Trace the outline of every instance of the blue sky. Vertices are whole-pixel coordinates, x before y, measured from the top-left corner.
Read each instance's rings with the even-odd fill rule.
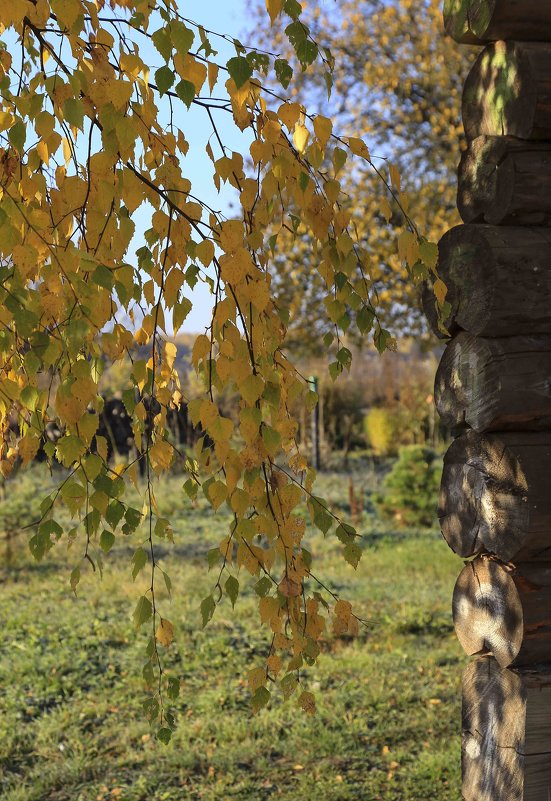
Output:
[[[183,126],[186,137],[190,143],[190,150],[185,160],[184,169],[186,177],[192,181],[192,192],[217,210],[221,211],[229,216],[231,212],[229,205],[234,197],[231,187],[222,187],[219,195],[212,181],[213,166],[205,152],[205,144],[212,131],[208,116],[204,110],[192,108]],[[247,44],[247,30],[250,30],[250,13],[247,0],[182,0],[179,4],[180,13],[209,29],[235,37]],[[212,302],[208,288],[200,282],[192,295],[193,308],[183,325],[183,331],[192,332],[202,331],[210,322]],[[225,144],[243,149],[243,139],[240,146],[231,116],[221,112],[218,115],[218,124],[222,126],[221,134]],[[220,39],[212,37],[212,46],[219,51],[218,61],[222,63],[235,54],[234,48]],[[219,156],[214,141],[212,144],[215,154]]]

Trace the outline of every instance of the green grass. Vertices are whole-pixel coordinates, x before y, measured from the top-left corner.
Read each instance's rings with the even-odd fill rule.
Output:
[[[140,709],[145,693],[140,677],[146,634],[134,632],[130,617],[143,580],[131,581],[130,570],[131,547],[118,547],[107,560],[103,580],[88,573],[83,578],[76,599],[69,590],[68,575],[79,557],[75,549],[55,548],[43,563],[34,564],[20,545],[13,567],[4,571],[0,607],[3,646],[0,655],[0,795],[3,801],[268,801],[391,801],[455,801],[459,796],[459,682],[464,659],[452,631],[449,608],[453,585],[460,565],[436,533],[394,534],[367,517],[362,526],[367,548],[356,573],[342,561],[339,544],[316,536],[311,540],[319,575],[358,608],[371,625],[355,639],[328,636],[319,665],[310,670],[308,682],[317,694],[318,715],[306,716],[293,702],[275,701],[258,715],[251,716],[246,671],[257,665],[267,646],[266,633],[260,629],[252,591],[245,591],[233,614],[226,600],[204,632],[200,627],[199,602],[212,588],[204,556],[225,530],[225,516],[212,514],[202,505],[184,507],[178,479],[172,477],[158,490],[159,504],[172,512],[175,523],[175,546],[163,556],[174,583],[174,600],[160,599],[164,612],[176,624],[177,644],[171,646],[169,660],[182,679],[177,731],[168,748],[154,741]],[[348,493],[346,477],[323,476],[319,490],[346,514]]]

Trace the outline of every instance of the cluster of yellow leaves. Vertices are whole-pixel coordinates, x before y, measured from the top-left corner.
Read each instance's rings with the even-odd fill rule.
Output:
[[[348,330],[353,310],[361,331],[369,331],[376,316],[370,293],[369,261],[351,226],[351,212],[343,206],[339,174],[352,154],[369,164],[370,154],[362,138],[335,138],[330,118],[308,115],[302,104],[279,98],[272,108],[254,71],[267,68],[259,53],[250,61],[236,42],[236,57],[219,65],[205,30],[181,18],[174,2],[156,4],[141,0],[0,0],[0,31],[21,41],[21,61],[16,63],[8,48],[0,49],[0,424],[3,434],[0,469],[7,476],[18,458],[28,464],[40,446],[68,470],[59,494],[44,503],[42,519],[30,546],[39,559],[62,534],[54,518],[55,504],[63,501],[84,531],[83,561],[110,550],[118,533],[132,534],[146,517],[150,524],[132,560],[134,579],[149,563],[152,573],[151,587],[140,597],[134,613],[135,624],[152,626],[144,677],[152,685],[161,662],[157,646],[170,647],[174,634],[171,622],[160,616],[155,597],[155,578],[161,571],[155,558],[155,539],[172,539],[169,522],[158,514],[152,479],[170,469],[175,456],[166,416],[185,399],[175,366],[176,346],[165,340],[171,329],[177,332],[191,308],[189,294],[199,279],[210,285],[215,300],[211,326],[195,340],[191,360],[203,387],[197,398],[185,398],[192,422],[205,433],[185,463],[190,475],[183,488],[192,498],[201,487],[215,510],[225,505],[233,517],[228,533],[208,560],[220,572],[212,593],[200,605],[205,625],[225,593],[234,605],[243,574],[251,575],[259,600],[259,618],[273,638],[264,665],[251,671],[250,682],[255,710],[269,701],[268,682],[278,683],[287,697],[298,687],[300,668],[317,660],[332,603],[335,633],[355,633],[358,624],[350,605],[325,589],[311,573],[311,555],[303,543],[307,527],[299,506],[307,499],[312,522],[326,534],[336,521],[324,502],[312,494],[314,476],[296,440],[297,424],[290,409],[317,401],[285,352],[289,312],[273,301],[273,258],[279,235],[303,225],[316,242],[315,269],[326,286],[326,314],[337,332]],[[163,122],[162,99],[167,95],[184,110],[195,102],[212,110],[201,96],[207,82],[211,93],[222,69],[230,75],[225,82],[235,126],[253,134],[248,155],[225,148],[213,121],[219,153],[207,142],[215,186],[232,185],[239,193],[241,209],[233,219],[224,219],[197,200],[182,169],[188,148],[185,127]],[[131,381],[122,393],[137,445],[135,459],[111,466],[106,439],[97,433],[103,401],[97,390],[106,357],[116,362],[133,350]],[[290,16],[289,35],[303,64],[311,63],[318,51],[299,19],[300,3],[269,0],[267,7],[272,21],[284,12]],[[158,670],[158,685],[146,713],[161,720],[160,739],[168,740],[174,722],[162,699],[178,691]],[[164,64],[151,75],[136,43],[129,45],[138,30],[151,39]],[[341,523],[336,530],[347,560],[356,567],[361,554],[354,529]],[[413,269],[424,247],[411,232],[400,239],[400,253]],[[151,218],[144,245],[130,254],[137,211]],[[222,415],[216,398],[230,390],[240,397],[237,420]],[[144,492],[144,507],[136,510],[123,501],[128,480]],[[339,345],[331,368],[334,376],[350,366],[350,351]],[[127,39],[101,15],[105,7],[128,32]],[[304,690],[297,701],[306,712],[314,711],[313,696]],[[62,436],[47,442],[46,428],[55,421]],[[381,350],[386,344],[380,325],[374,335]],[[276,71],[288,82],[286,63],[275,64]],[[72,572],[71,587],[77,588],[81,564]],[[140,485],[138,466],[147,479]]]

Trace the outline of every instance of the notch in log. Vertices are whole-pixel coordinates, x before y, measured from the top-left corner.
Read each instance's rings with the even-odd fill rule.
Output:
[[[495,430],[551,430],[551,335],[509,337],[497,339],[479,338],[462,331],[447,345],[436,374],[435,387],[435,403],[444,425],[451,430],[457,432],[469,427],[480,433]]]
[[[551,41],[551,5],[545,0],[444,0],[444,26],[447,33],[460,43],[469,44],[480,44],[501,39],[514,39],[522,41]]]
[[[446,301],[450,304],[450,313],[444,322],[450,335],[465,330],[474,334],[495,337],[509,336],[513,333],[524,334],[551,334],[551,231],[546,228],[527,228],[468,224],[454,227],[443,236],[439,243],[438,273],[447,287]],[[442,337],[438,327],[438,315],[433,292],[426,286],[423,296],[424,311],[433,330]]]
[[[551,660],[551,621],[549,617],[551,606],[551,563],[527,563],[511,568],[481,556],[466,564],[459,576],[454,589],[452,605],[455,631],[462,646],[468,655],[493,655],[501,667],[528,665]]]
[[[472,141],[462,156],[458,172],[457,206],[464,222],[488,223],[494,225],[548,225],[551,221],[551,147],[550,143],[529,142],[502,136],[481,136]]]
[[[547,666],[519,670],[501,669],[493,658],[480,658],[468,665],[463,673],[462,692],[462,788],[465,801],[546,801],[551,795],[551,669]]]
[[[498,41],[486,47],[479,56],[470,71],[464,87],[462,103],[463,122],[467,138],[471,140],[481,135],[507,135],[531,140],[551,139],[551,87],[549,79],[551,72],[551,45],[539,43]]]
[[[439,498],[438,513],[443,536],[453,551],[463,557],[473,556],[483,551],[490,552],[504,562],[551,559],[551,494],[549,486],[551,471],[551,433],[502,433],[481,435],[474,432],[468,432],[454,441],[445,455]]]

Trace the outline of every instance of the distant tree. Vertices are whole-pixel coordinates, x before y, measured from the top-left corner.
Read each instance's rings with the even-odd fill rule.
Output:
[[[303,13],[318,41],[329,44],[336,63],[333,75],[336,92],[328,99],[324,72],[316,67],[297,81],[297,88],[328,115],[340,131],[357,130],[369,141],[374,163],[397,192],[406,210],[434,242],[452,225],[459,222],[455,198],[458,145],[465,146],[459,107],[462,87],[475,54],[472,48],[450,46],[443,33],[441,0],[344,0],[338,3],[310,4]],[[405,217],[396,203],[390,207],[384,185],[375,171],[357,163],[345,163],[338,174],[358,241],[370,266],[370,291],[374,293],[384,324],[395,333],[429,336],[419,300],[419,282],[414,281],[395,249],[395,231],[401,229]],[[323,335],[328,332],[326,285],[314,266],[319,258],[310,233],[297,223],[297,231],[286,231],[286,248],[274,256],[278,272],[275,280],[278,297],[293,313],[287,341],[299,353],[323,353]],[[293,56],[280,27],[278,44],[292,61]]]

